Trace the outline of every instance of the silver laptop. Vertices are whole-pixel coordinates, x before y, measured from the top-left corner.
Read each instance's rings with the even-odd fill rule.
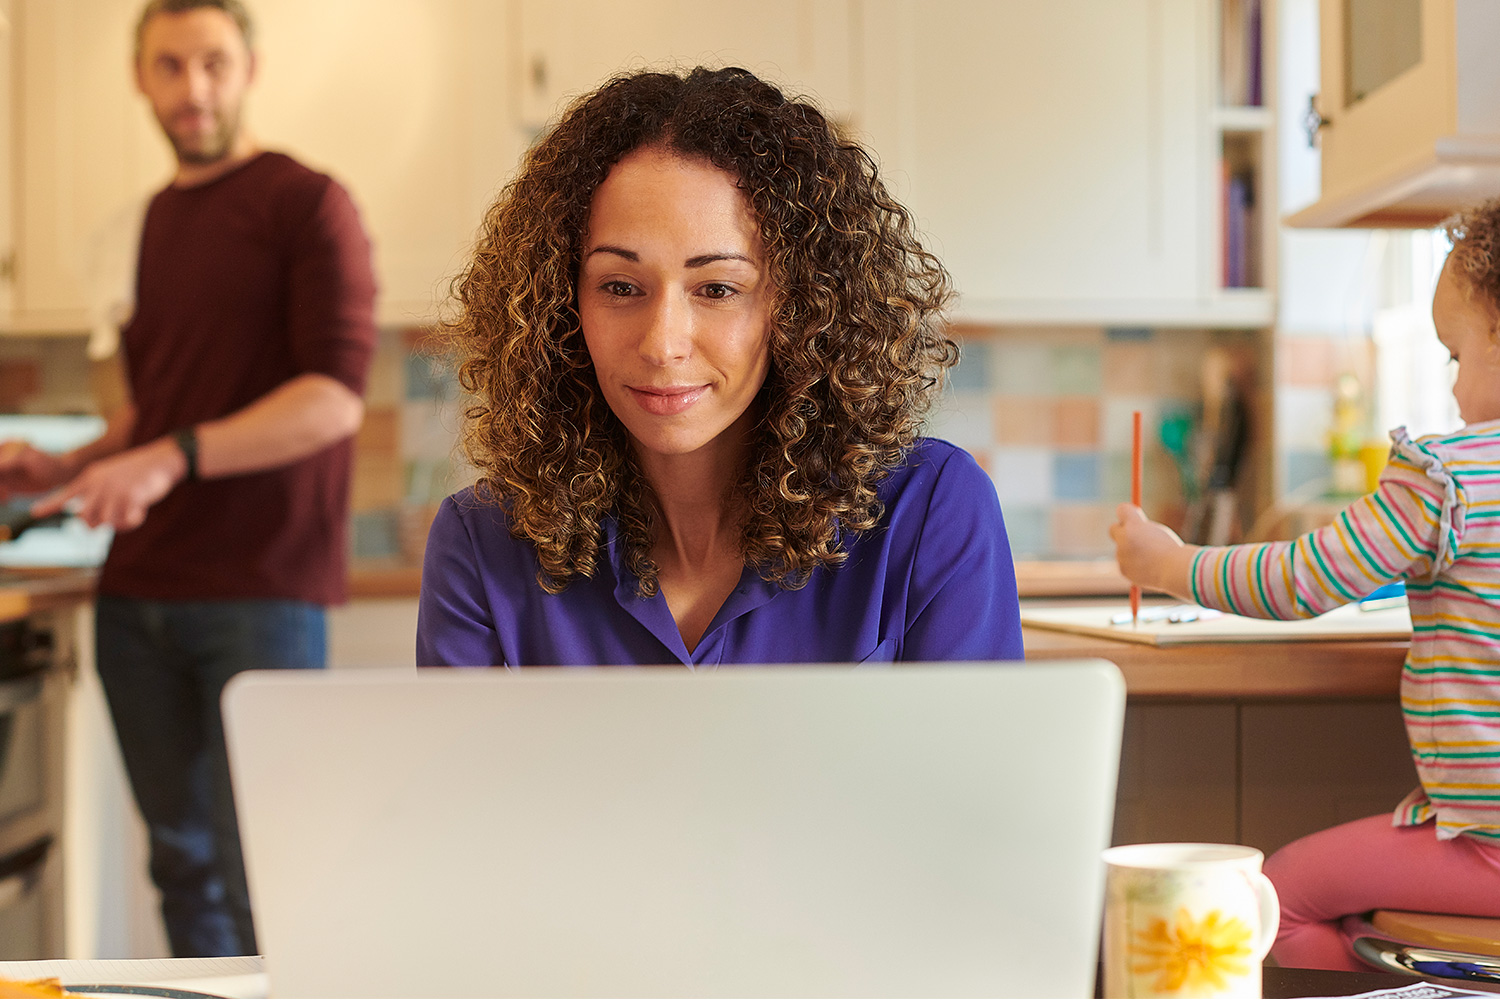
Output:
[[[252,672],[239,676],[224,693],[225,723],[255,919],[273,996],[1092,996],[1103,885],[1100,852],[1109,842],[1124,701],[1124,685],[1114,665],[1096,661],[920,665],[881,669],[817,666],[734,668],[707,674],[660,668],[631,669]]]

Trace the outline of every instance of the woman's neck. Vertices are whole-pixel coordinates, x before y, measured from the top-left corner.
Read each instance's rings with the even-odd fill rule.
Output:
[[[742,509],[735,503],[731,487],[739,475],[748,450],[737,436],[732,443],[721,439],[710,446],[685,455],[639,454],[642,472],[654,491],[661,515],[652,555],[664,571],[670,563],[687,572],[722,558],[726,549],[737,554]]]
[[[732,489],[749,454],[745,424],[735,426],[706,447],[686,455],[639,454],[642,471],[655,492],[661,515],[651,550],[660,589],[688,650],[693,651],[711,622],[740,580],[744,565],[740,545],[743,510]]]

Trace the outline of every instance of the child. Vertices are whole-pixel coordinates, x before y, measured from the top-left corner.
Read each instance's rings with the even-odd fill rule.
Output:
[[[1453,246],[1437,285],[1432,308],[1437,335],[1458,366],[1453,390],[1465,426],[1455,433],[1410,440],[1403,428],[1393,432],[1390,461],[1374,492],[1351,504],[1330,525],[1292,541],[1210,548],[1185,545],[1170,529],[1148,520],[1138,506],[1122,504],[1111,532],[1122,572],[1134,582],[1223,610],[1263,618],[1310,617],[1359,598],[1388,581],[1405,578],[1414,632],[1402,679],[1401,704],[1421,784],[1388,816],[1365,818],[1302,838],[1272,855],[1265,867],[1282,900],[1282,923],[1273,955],[1282,966],[1366,970],[1345,944],[1338,922],[1346,915],[1382,908],[1500,917],[1500,198],[1471,209],[1447,227]]]

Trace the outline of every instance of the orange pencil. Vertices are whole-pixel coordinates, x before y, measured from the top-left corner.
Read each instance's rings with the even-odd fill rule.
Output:
[[[1131,475],[1131,503],[1137,506],[1141,506],[1142,484],[1142,414],[1139,410],[1133,412]],[[1137,627],[1141,593],[1141,588],[1132,582],[1129,592],[1132,627]]]

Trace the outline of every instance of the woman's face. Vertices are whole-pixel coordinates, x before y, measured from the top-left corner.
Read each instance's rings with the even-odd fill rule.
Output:
[[[1500,419],[1500,345],[1497,341],[1497,311],[1483,296],[1470,290],[1454,271],[1451,259],[1443,268],[1435,290],[1432,311],[1435,328],[1439,339],[1458,365],[1453,390],[1464,424],[1474,424]]]
[[[725,432],[750,420],[749,407],[766,379],[772,291],[757,225],[747,202],[729,174],[701,160],[685,159],[659,148],[643,148],[618,161],[595,193],[591,206],[578,289],[582,331],[605,399],[642,450],[659,455],[685,455],[715,444],[735,444]]]

